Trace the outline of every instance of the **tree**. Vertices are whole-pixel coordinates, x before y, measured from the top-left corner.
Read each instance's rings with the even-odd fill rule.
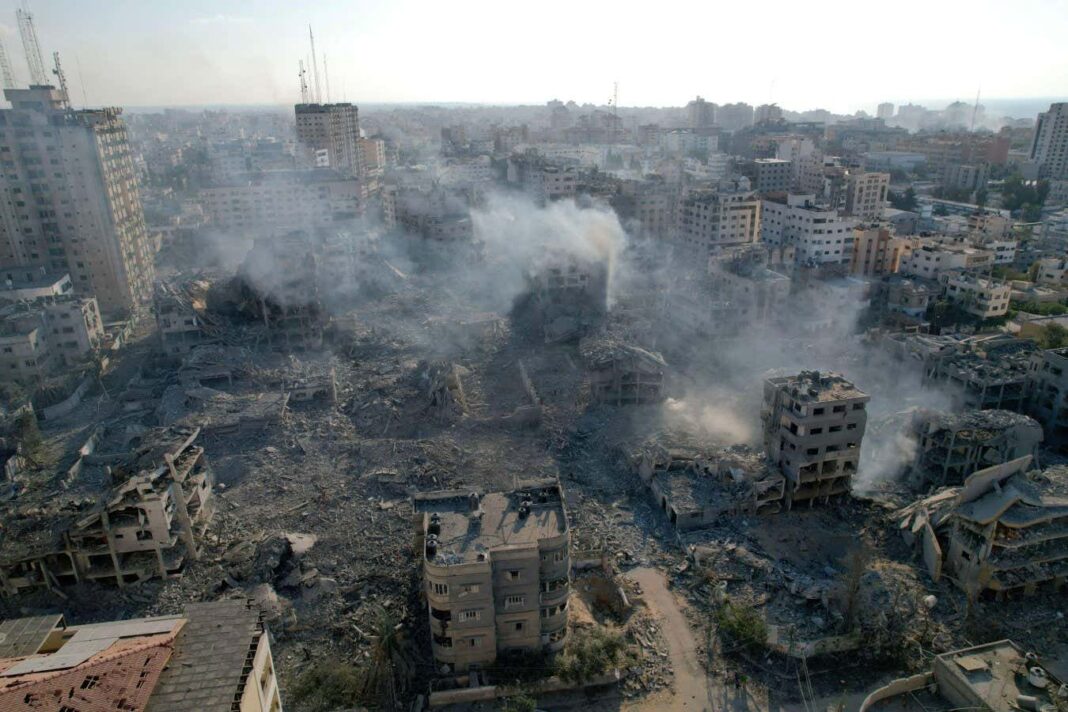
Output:
[[[1046,349],[1057,349],[1068,345],[1068,329],[1056,323],[1053,323],[1046,326],[1044,331],[1038,341],[1041,346]]]
[[[903,194],[899,194],[892,191],[888,191],[888,199],[892,207],[900,210],[913,211],[917,207],[916,192],[910,185]]]
[[[976,192],[975,203],[980,209],[980,213],[985,206],[986,206],[988,198],[988,191],[985,187],[980,189]]]

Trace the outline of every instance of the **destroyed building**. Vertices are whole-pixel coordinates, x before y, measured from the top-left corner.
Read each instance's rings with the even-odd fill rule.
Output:
[[[910,477],[914,486],[923,488],[962,484],[967,477],[977,471],[1028,455],[1035,455],[1043,436],[1042,428],[1036,421],[1025,415],[1002,410],[983,410],[949,414],[922,412],[915,414],[912,427],[918,446]]]
[[[1068,445],[1068,368],[1068,347],[1035,352],[1031,354],[1028,411],[1043,425],[1048,443],[1061,447]]]
[[[0,708],[64,711],[85,710],[144,710],[148,712],[281,712],[281,700],[267,631],[260,613],[248,599],[232,599],[209,603],[188,604],[182,614],[72,626],[59,614],[5,620],[0,625]]]
[[[153,310],[159,335],[161,349],[164,354],[182,355],[201,345],[216,343],[221,335],[219,326],[207,311],[207,292],[210,284],[203,280],[195,280],[179,285],[157,282],[154,293]]]
[[[1014,592],[1032,593],[1041,584],[1051,584],[1058,589],[1068,576],[1068,469],[1062,466],[1028,472],[1033,459],[1025,457],[978,471],[967,478],[962,486],[946,488],[899,511],[900,528],[907,541],[918,546],[931,578],[937,582],[944,575],[971,597],[988,590],[999,598]]]
[[[976,338],[960,342],[949,354],[928,360],[925,370],[925,378],[929,381],[943,384],[956,394],[963,408],[980,410],[997,409],[1025,412],[1031,356],[1037,347],[1030,341],[998,337],[984,339]]]
[[[607,313],[608,265],[606,260],[586,259],[570,254],[566,255],[555,255],[539,268],[528,275],[528,296],[536,328],[544,335],[546,343],[555,343],[578,339],[592,329],[602,324]]]
[[[826,501],[832,496],[849,493],[853,476],[857,473],[861,443],[866,425],[868,396],[839,374],[805,370],[796,376],[773,378],[765,380],[762,415],[765,448],[770,459],[781,467],[788,481],[785,498],[788,509],[797,501]]]
[[[289,352],[321,349],[329,317],[323,306],[320,295],[321,274],[314,244],[309,236],[303,233],[292,233],[283,237],[256,240],[237,274],[237,309],[247,318],[262,323],[267,341],[273,348]]]
[[[932,712],[948,710],[974,710],[978,712],[1013,712],[1023,709],[1050,712],[1063,708],[1068,696],[1068,686],[1047,670],[1036,653],[1026,651],[1011,640],[1000,640],[934,656],[931,671],[895,680],[869,694],[859,708],[859,712],[871,712],[902,709],[902,705],[913,706]]]
[[[668,518],[673,527],[683,531],[714,525],[724,516],[775,513],[781,510],[785,489],[786,478],[779,469],[769,463],[763,453],[744,446],[719,447],[706,445],[681,435],[664,439],[653,438],[625,454],[631,469],[648,489],[656,505]]]
[[[52,590],[84,581],[108,583],[119,587],[153,578],[165,578],[180,575],[188,561],[199,558],[199,540],[213,513],[212,473],[204,457],[204,449],[195,443],[200,433],[199,427],[175,426],[146,432],[137,438],[132,450],[118,454],[90,450],[72,473],[64,496],[51,498],[35,506],[18,501],[12,504],[19,516],[6,517],[5,557],[0,563],[0,585],[6,596],[30,589],[45,588]],[[95,500],[88,508],[78,505]]]
[[[421,554],[434,661],[458,672],[492,664],[499,654],[515,651],[560,651],[566,639],[570,585],[569,525],[561,488],[553,479],[526,484],[512,492],[483,494],[466,491],[444,491],[416,494],[413,501],[417,551]]]
[[[590,392],[593,401],[611,405],[651,404],[662,400],[666,363],[660,354],[619,340],[607,335],[583,338],[580,349],[590,375]]]

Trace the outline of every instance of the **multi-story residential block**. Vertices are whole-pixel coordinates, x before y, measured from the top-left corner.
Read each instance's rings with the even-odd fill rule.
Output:
[[[0,317],[0,379],[22,383],[36,383],[45,379],[53,373],[60,364],[59,356],[51,346],[51,341],[47,338],[48,328],[43,312],[35,310],[30,312],[21,311]]]
[[[717,124],[727,131],[737,131],[753,125],[754,121],[754,110],[752,106],[745,103],[736,103],[732,104],[728,104],[717,107],[716,116]]]
[[[702,189],[690,191],[681,199],[676,220],[676,239],[681,249],[703,260],[711,254],[724,249],[755,243],[760,235],[761,213],[761,202],[754,192],[746,190],[732,190],[727,185],[719,189]]]
[[[393,211],[397,225],[404,229],[408,234],[439,242],[459,242],[472,240],[473,230],[469,209],[463,198],[440,188],[435,188],[428,191],[413,189],[402,189],[391,194],[390,198],[394,203]]]
[[[556,164],[533,152],[515,155],[508,159],[506,181],[519,186],[536,201],[540,203],[574,197],[577,192],[579,177],[579,170],[576,166]]]
[[[0,301],[31,301],[45,297],[61,296],[73,292],[73,283],[68,272],[48,272],[45,267],[41,266],[36,268],[0,267],[0,279],[4,280],[0,287]]]
[[[980,269],[993,266],[996,255],[992,251],[951,243],[939,243],[932,239],[920,238],[910,238],[910,251],[902,258],[899,270],[901,274],[935,280],[945,272]]]
[[[854,242],[850,265],[850,273],[855,275],[874,276],[894,274],[898,272],[902,256],[907,253],[909,246],[908,240],[894,236],[888,228],[876,226],[872,227],[861,226],[854,229]]]
[[[366,175],[379,175],[387,168],[387,155],[385,141],[379,138],[359,138],[359,148],[361,155],[363,168]]]
[[[891,119],[894,116],[895,104],[888,102],[878,104],[876,112],[876,117],[880,119],[887,120]]]
[[[1035,281],[1039,284],[1054,287],[1063,287],[1068,285],[1068,260],[1061,258],[1045,258],[1037,261],[1037,269]]]
[[[765,381],[762,415],[764,430],[764,445],[769,458],[781,467],[787,479],[785,500],[788,508],[800,501],[828,500],[832,496],[850,492],[852,477],[857,472],[861,443],[866,425],[868,396],[839,374],[805,371],[796,376],[769,379]]]
[[[798,264],[813,266],[832,264],[850,265],[852,260],[855,227],[857,223],[855,218],[841,216],[838,211],[826,205],[816,203],[813,195],[780,194],[766,197],[762,202],[761,239],[770,246],[793,247]]]
[[[675,223],[675,213],[679,195],[679,185],[661,180],[625,180],[620,182],[619,193],[610,201],[623,222],[637,221],[636,230],[640,236],[667,239]]]
[[[757,107],[755,111],[755,121],[757,124],[764,123],[771,123],[778,122],[783,120],[783,110],[776,104],[765,104]]]
[[[940,277],[946,298],[968,313],[982,319],[989,319],[1005,315],[1008,311],[1012,289],[1009,284],[995,280],[975,276],[963,273],[943,273]]]
[[[499,654],[513,651],[560,650],[566,639],[570,585],[569,527],[562,491],[557,481],[539,481],[506,493],[479,494],[468,491],[448,491],[416,494],[414,500],[417,549],[421,556],[433,656],[438,663],[458,672],[492,664]]]
[[[793,164],[788,160],[773,158],[759,158],[754,160],[754,171],[755,175],[754,188],[760,193],[783,192],[789,191],[793,184]]]
[[[686,107],[688,127],[697,129],[713,127],[716,122],[716,105],[703,99],[700,95],[696,99],[689,102]]]
[[[986,187],[989,170],[988,164],[967,164],[953,163],[945,166],[941,178],[941,185],[948,189],[972,192],[979,191]]]
[[[866,221],[871,221],[881,219],[883,210],[887,207],[887,196],[889,188],[890,178],[890,173],[849,171],[845,178],[843,189],[844,200],[840,201],[842,209],[844,215],[857,218]]]
[[[295,105],[296,131],[298,141],[310,151],[325,156],[325,161],[321,167],[331,168],[348,177],[363,177],[363,164],[360,148],[360,133],[357,107],[350,103],[334,103],[330,104],[310,103]]]
[[[360,180],[325,169],[281,171],[240,176],[201,189],[199,196],[205,212],[212,224],[221,229],[247,235],[262,236],[280,235],[296,230],[337,227],[351,222],[362,214],[365,196]]]
[[[1031,356],[1028,391],[1030,396],[1028,400],[1029,411],[1042,425],[1046,433],[1047,441],[1061,447],[1068,443],[1068,347],[1034,352]]]
[[[6,89],[5,95],[13,107],[0,112],[0,193],[0,263],[11,266],[44,265],[50,271],[68,271],[79,294],[96,296],[104,313],[119,315],[131,313],[151,298],[154,269],[125,122],[118,108],[71,110],[64,92],[49,86],[34,86],[28,89]]]
[[[1068,179],[1068,103],[1053,103],[1047,112],[1039,113],[1030,152],[1030,160],[1037,165],[1039,176],[1056,180]]]

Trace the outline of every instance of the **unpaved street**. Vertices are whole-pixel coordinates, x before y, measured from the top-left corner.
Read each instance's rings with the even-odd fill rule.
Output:
[[[632,710],[685,710],[689,712],[711,711],[713,707],[710,701],[707,676],[699,660],[695,638],[681,610],[679,601],[667,587],[663,573],[656,569],[641,567],[632,570],[625,575],[640,584],[650,611],[660,621],[664,636],[667,640],[669,657],[674,671],[674,693],[658,694],[640,701]]]

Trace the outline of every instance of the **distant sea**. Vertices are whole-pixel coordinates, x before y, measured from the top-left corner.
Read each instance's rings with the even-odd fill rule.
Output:
[[[1048,110],[1052,103],[1063,102],[1068,102],[1068,96],[1055,97],[1009,98],[994,98],[980,97],[979,102],[985,108],[985,112],[988,117],[1034,118],[1037,114]],[[961,101],[972,106],[975,101],[975,96],[951,99],[912,99],[911,103],[924,106],[929,109],[937,110],[944,109],[955,101]],[[910,103],[909,99],[894,102],[897,106]]]

